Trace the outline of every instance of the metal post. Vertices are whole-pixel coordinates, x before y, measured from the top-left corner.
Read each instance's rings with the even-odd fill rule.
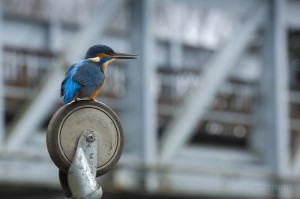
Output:
[[[128,87],[126,96],[124,102],[128,108],[126,114],[122,119],[126,135],[131,137],[129,138],[127,144],[127,149],[130,150],[135,151],[136,154],[147,166],[155,164],[156,159],[157,137],[157,126],[156,122],[157,118],[156,109],[156,92],[155,59],[154,48],[153,19],[153,9],[155,1],[151,0],[136,0],[132,2],[133,4],[133,29],[132,33],[133,47],[132,51],[138,54],[140,58],[128,67]],[[155,180],[150,175],[146,174],[145,185],[149,191],[155,189]]]
[[[5,127],[4,116],[5,112],[4,99],[5,96],[4,91],[4,85],[3,70],[2,66],[3,62],[2,56],[3,52],[3,44],[2,37],[0,37],[0,144],[2,143],[5,136]],[[1,34],[2,36],[1,31],[3,31],[3,26],[2,21],[3,17],[3,13],[2,9],[3,9],[2,5],[3,1],[0,1],[0,36]]]
[[[76,152],[73,159],[71,164],[67,175],[67,179],[70,190],[72,193],[72,199],[76,198],[99,199],[102,197],[103,192],[101,186],[99,186],[96,180],[96,176],[98,156],[98,147],[99,139],[96,133],[92,130],[87,130],[83,132],[78,142]]]
[[[264,36],[265,42],[263,51],[264,55],[264,63],[262,75],[262,84],[263,108],[264,106],[263,112],[265,119],[265,140],[269,140],[265,144],[265,151],[266,149],[265,157],[267,165],[278,177],[274,182],[274,184],[279,185],[283,182],[284,178],[291,174],[289,162],[290,156],[289,135],[290,137],[289,126],[289,86],[288,82],[287,37],[287,31],[285,13],[286,0],[273,0],[269,2],[269,13]],[[286,190],[276,189],[274,192],[275,196],[279,198],[291,198],[292,190]]]
[[[265,34],[264,59],[264,63],[262,75],[262,93],[264,96],[264,106],[265,108],[263,112],[265,114],[266,122],[266,140],[268,140],[266,147],[267,152],[266,155],[267,164],[280,176],[286,175],[289,169],[288,163],[290,154],[289,149],[289,102],[288,98],[289,94],[288,75],[287,50],[287,44],[286,25],[284,16],[285,8],[285,0],[275,0],[270,2],[270,6],[269,19],[266,25]]]

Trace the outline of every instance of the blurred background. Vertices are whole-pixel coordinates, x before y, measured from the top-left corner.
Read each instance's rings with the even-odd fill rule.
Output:
[[[277,198],[300,198],[300,16],[300,1],[296,0],[111,0],[26,0],[0,0],[0,173],[0,198],[11,199],[23,198],[30,199],[55,199],[64,198],[58,179],[58,170],[51,161],[46,148],[45,138],[48,122],[56,110],[63,105],[59,95],[61,82],[67,67],[81,59],[90,45],[105,44],[120,52],[134,53],[140,56],[140,60],[115,62],[108,67],[106,84],[98,99],[115,110],[121,119],[125,134],[125,149],[120,161],[113,170],[98,179],[104,190],[104,198]]]

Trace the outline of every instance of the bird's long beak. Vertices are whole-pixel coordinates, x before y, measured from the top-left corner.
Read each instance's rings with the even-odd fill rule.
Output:
[[[138,59],[139,58],[138,55],[133,54],[121,53],[115,52],[112,56],[112,58],[119,59]]]

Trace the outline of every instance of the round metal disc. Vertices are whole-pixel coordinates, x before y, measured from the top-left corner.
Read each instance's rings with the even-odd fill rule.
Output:
[[[64,106],[57,111],[52,118],[48,126],[47,139],[47,145],[50,156],[52,160],[61,171],[67,173],[72,160],[75,154],[78,142],[81,135],[85,130],[90,129],[94,131],[99,139],[98,152],[97,177],[98,176],[102,175],[114,166],[118,161],[123,150],[124,140],[122,127],[118,118],[114,111],[102,103],[88,100],[81,100]]]

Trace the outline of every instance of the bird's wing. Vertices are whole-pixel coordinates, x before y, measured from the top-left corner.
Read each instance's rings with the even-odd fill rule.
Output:
[[[82,86],[79,91],[78,96],[79,97],[87,97],[94,93],[102,84],[104,80],[104,75],[101,70],[99,66],[97,66],[94,62],[90,61],[88,61],[77,67],[76,71],[72,77],[72,80],[78,83]]]
[[[69,68],[65,74],[65,77],[61,84],[61,89],[60,96],[64,96],[64,93],[65,85],[64,85],[69,76],[71,71],[77,64],[73,64],[73,65],[69,67]]]

